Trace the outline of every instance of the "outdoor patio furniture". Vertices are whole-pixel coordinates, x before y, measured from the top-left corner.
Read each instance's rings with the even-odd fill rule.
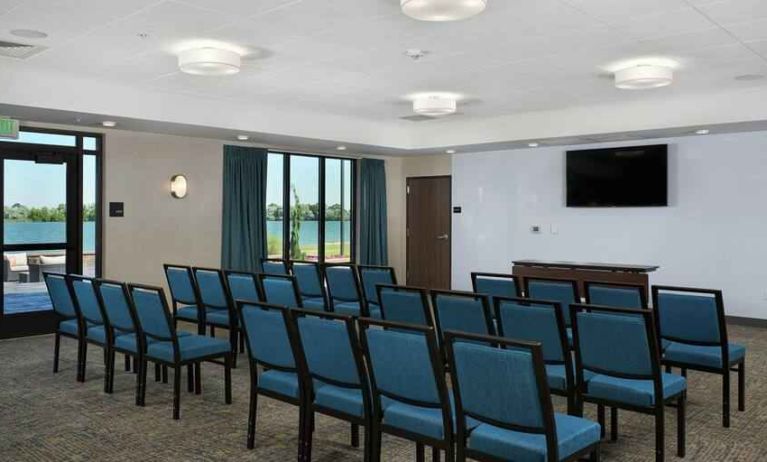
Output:
[[[18,282],[21,274],[29,271],[28,261],[26,253],[4,253],[3,278],[4,282]]]
[[[34,259],[29,261],[29,275],[28,282],[39,282],[43,281],[43,272],[47,272],[66,273],[66,256],[62,255],[58,256],[52,256],[42,255]]]

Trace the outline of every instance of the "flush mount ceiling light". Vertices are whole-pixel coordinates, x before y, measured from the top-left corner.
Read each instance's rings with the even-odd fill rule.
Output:
[[[435,117],[453,114],[457,111],[457,103],[455,98],[441,95],[427,95],[418,97],[413,100],[413,109],[415,113],[422,115]]]
[[[449,149],[445,151],[447,155],[448,154],[455,154],[456,152],[457,151],[453,149]]]
[[[465,19],[476,15],[482,12],[487,7],[487,0],[400,0],[401,8],[403,13],[415,19],[425,21],[453,21]]]
[[[336,149],[339,151],[346,151],[347,149],[347,147],[343,145],[339,145],[341,146],[337,146]]]
[[[673,69],[670,67],[657,65],[641,64],[617,70],[614,74],[615,86],[620,89],[638,90],[658,88],[670,85],[673,81]]]
[[[109,128],[112,128],[116,126],[118,124],[114,121],[106,120],[102,122],[102,126]]]
[[[237,139],[240,141],[247,141],[249,138],[249,136],[245,135],[237,135]]]
[[[695,134],[700,135],[706,135],[710,133],[710,130],[706,129],[699,129],[695,131]]]
[[[539,143],[535,142],[530,142],[529,144],[528,142],[528,147],[533,148],[539,147]]]
[[[194,75],[214,76],[229,75],[235,74],[240,71],[241,63],[241,55],[234,51],[216,48],[207,47],[203,48],[189,49],[179,53],[178,58],[178,63],[179,67],[182,72]]]

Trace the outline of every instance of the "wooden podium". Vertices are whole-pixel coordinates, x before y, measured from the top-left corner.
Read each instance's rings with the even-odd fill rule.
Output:
[[[584,294],[584,281],[608,283],[642,285],[645,289],[645,294],[649,296],[649,282],[648,273],[658,270],[659,266],[616,264],[590,263],[559,261],[522,260],[517,260],[513,262],[513,274],[523,279],[528,277],[533,278],[538,277],[543,278],[568,279],[577,281],[580,294]]]

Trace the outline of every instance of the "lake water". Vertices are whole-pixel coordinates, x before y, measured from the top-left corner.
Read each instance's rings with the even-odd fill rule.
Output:
[[[55,243],[61,243],[66,241],[65,222],[15,222],[5,221],[4,226],[4,244]],[[300,240],[303,245],[316,245],[318,241],[318,221],[302,221]],[[83,222],[84,252],[95,252],[95,222],[90,222]],[[340,242],[341,226],[341,221],[328,221],[326,225],[326,242]],[[278,221],[267,221],[267,235],[281,235],[283,222]],[[350,222],[346,221],[343,225],[345,242],[350,240]]]

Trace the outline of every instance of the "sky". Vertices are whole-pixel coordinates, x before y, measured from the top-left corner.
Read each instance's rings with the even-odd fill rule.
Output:
[[[295,184],[301,203],[313,203],[318,201],[319,190],[318,186],[319,178],[319,158],[293,155],[291,159],[291,183]],[[282,155],[276,154],[270,154],[268,160],[267,204],[273,203],[282,204],[283,166]],[[341,161],[337,159],[326,159],[326,202],[330,205],[340,203],[341,191],[340,185]],[[345,171],[347,182],[351,178],[349,170],[350,161],[346,161]],[[347,192],[346,200],[348,208],[350,187],[347,183]]]

